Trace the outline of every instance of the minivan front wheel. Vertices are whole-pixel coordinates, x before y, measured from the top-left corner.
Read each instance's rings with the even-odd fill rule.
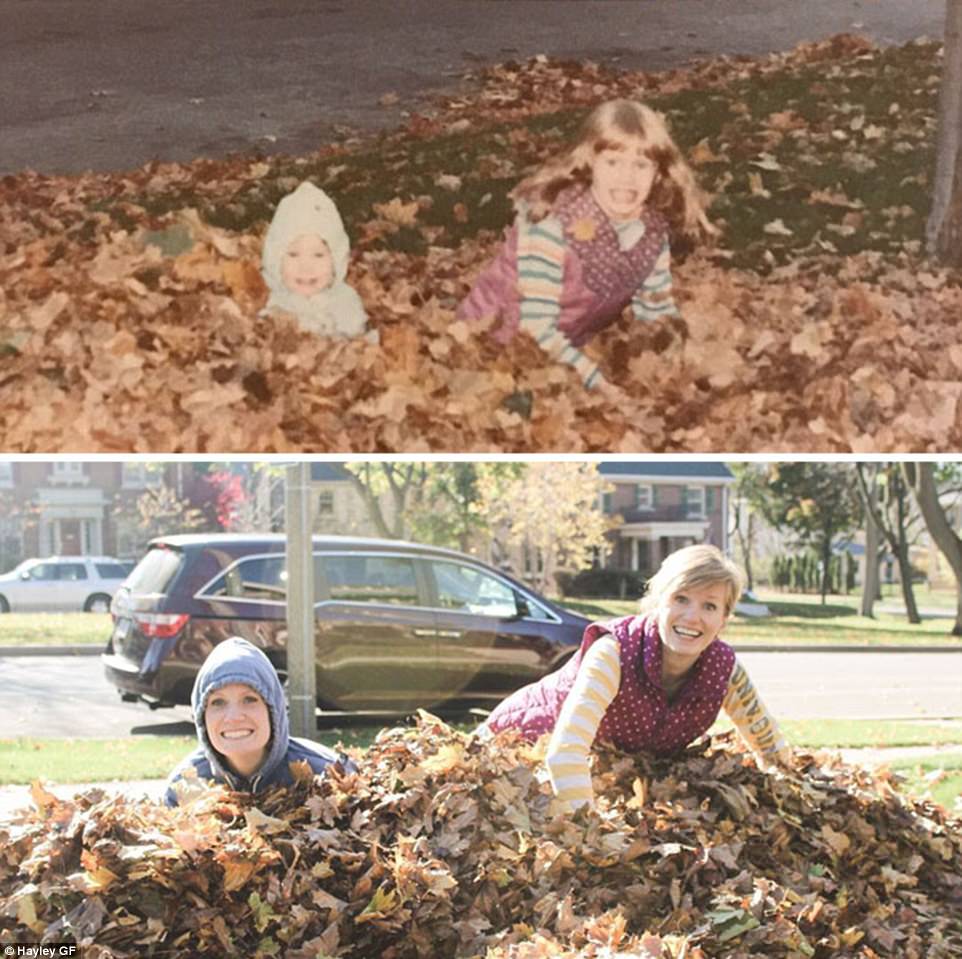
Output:
[[[107,594],[94,594],[88,598],[84,606],[84,611],[88,612],[103,613],[109,612],[111,599]]]

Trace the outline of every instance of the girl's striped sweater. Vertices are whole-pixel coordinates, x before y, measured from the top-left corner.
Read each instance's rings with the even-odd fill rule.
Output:
[[[551,783],[558,798],[572,809],[594,801],[588,758],[600,724],[608,708],[617,695],[621,681],[620,649],[616,638],[609,634],[596,639],[587,650],[578,670],[578,675],[562,707],[548,745],[545,761]],[[788,763],[790,758],[790,750],[774,719],[767,711],[744,668],[736,658],[722,707],[752,751],[765,763]]]

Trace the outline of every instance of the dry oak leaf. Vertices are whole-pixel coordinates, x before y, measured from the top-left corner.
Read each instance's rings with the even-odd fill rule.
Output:
[[[378,216],[395,225],[411,227],[415,226],[420,208],[417,200],[404,203],[398,196],[386,203],[373,205],[373,209]]]

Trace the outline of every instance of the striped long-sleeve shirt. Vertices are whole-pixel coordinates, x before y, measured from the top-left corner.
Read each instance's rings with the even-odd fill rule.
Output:
[[[563,705],[548,745],[545,760],[549,777],[556,795],[572,809],[593,801],[589,762],[590,751],[605,712],[617,694],[621,679],[620,650],[615,636],[607,635],[594,642],[584,655],[576,680]],[[765,708],[744,668],[737,658],[722,706],[747,744],[763,762],[772,763],[787,761],[789,748],[774,719]]]
[[[562,222],[558,217],[550,216],[534,224],[522,215],[518,222],[518,288],[520,296],[520,318],[522,326],[548,354],[574,366],[588,387],[595,385],[601,377],[597,365],[569,341],[558,325],[564,281],[565,240]],[[636,291],[631,302],[634,317],[640,321],[650,321],[678,314],[673,298],[670,268],[670,251],[666,239],[652,270]],[[644,234],[645,226],[639,219],[623,224],[615,224],[621,249],[630,249]]]

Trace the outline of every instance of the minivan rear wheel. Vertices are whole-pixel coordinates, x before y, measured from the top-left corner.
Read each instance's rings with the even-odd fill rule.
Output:
[[[89,612],[104,613],[109,612],[111,600],[110,596],[103,594],[94,594],[88,598],[84,606],[84,611]]]

